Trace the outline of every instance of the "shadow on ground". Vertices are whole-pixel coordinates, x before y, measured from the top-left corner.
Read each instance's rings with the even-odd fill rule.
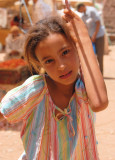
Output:
[[[115,77],[104,77],[105,80],[115,80]]]

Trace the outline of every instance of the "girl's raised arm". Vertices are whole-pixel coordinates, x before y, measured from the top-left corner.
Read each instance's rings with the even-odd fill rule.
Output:
[[[97,112],[102,110],[106,108],[108,104],[108,100],[106,88],[103,78],[102,74],[101,74],[97,60],[93,50],[92,44],[86,27],[82,20],[73,12],[70,9],[66,9],[64,12],[65,14],[63,18],[66,20],[68,29],[69,29],[71,36],[71,37],[73,40],[77,49],[81,67],[83,73],[86,90],[88,96],[89,102],[93,111]]]

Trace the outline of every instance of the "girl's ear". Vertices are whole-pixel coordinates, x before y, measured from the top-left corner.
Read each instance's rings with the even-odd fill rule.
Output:
[[[45,70],[41,63],[38,61],[39,68],[39,72],[40,74],[44,74],[45,72]]]
[[[38,59],[35,53],[35,59],[34,60],[36,61],[36,65],[39,69],[39,74],[44,74],[45,73],[45,69],[44,68]]]

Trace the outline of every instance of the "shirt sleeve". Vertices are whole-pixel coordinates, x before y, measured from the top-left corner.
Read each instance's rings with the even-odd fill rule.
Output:
[[[0,111],[10,123],[14,123],[26,118],[32,111],[36,106],[38,106],[42,99],[44,95],[45,91],[45,84],[42,76],[36,75],[38,76],[32,76],[25,81],[21,86],[15,88],[8,92],[2,100],[0,104]]]
[[[98,11],[94,8],[91,12],[91,16],[94,21],[97,22],[95,21],[100,21],[100,17]]]

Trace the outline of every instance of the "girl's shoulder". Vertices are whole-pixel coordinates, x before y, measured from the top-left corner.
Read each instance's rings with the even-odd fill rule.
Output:
[[[82,77],[79,75],[76,82],[75,87],[78,88],[85,88],[84,80],[83,77]]]
[[[32,75],[34,76],[30,76],[23,84],[24,85],[36,83],[39,85],[43,85],[44,87],[45,83],[44,75]]]
[[[14,123],[20,120],[25,118],[26,116],[30,114],[30,113],[36,105],[37,104],[39,104],[42,100],[46,92],[45,92],[46,90],[44,78],[44,76],[40,75],[35,75],[30,77],[29,77],[23,84],[9,91],[3,98],[0,104],[0,112],[4,115],[6,116],[9,121],[9,122]]]
[[[24,82],[24,83],[19,86],[15,88],[14,88],[7,93],[6,96],[13,95],[15,95],[15,93],[19,93],[17,94],[19,95],[25,92],[26,95],[27,93],[27,95],[31,92],[37,92],[42,89],[43,89],[45,85],[44,76],[42,75],[34,75],[30,77]]]
[[[88,99],[87,94],[85,86],[84,80],[82,76],[78,76],[75,86],[75,91],[78,97],[78,98],[82,99],[81,98],[85,100],[86,102]]]

